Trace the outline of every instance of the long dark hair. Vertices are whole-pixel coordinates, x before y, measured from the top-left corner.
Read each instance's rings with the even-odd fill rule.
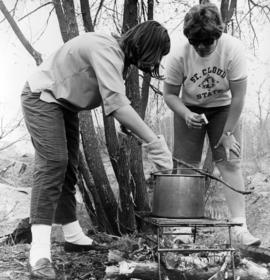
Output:
[[[159,71],[160,62],[161,58],[169,52],[170,48],[170,39],[167,30],[159,23],[155,21],[151,20],[152,21],[147,21],[137,25],[130,29],[124,34],[120,37],[120,44],[124,52],[125,56],[125,62],[124,77],[128,67],[132,64],[136,66],[141,70],[149,74],[153,77],[157,78],[161,78]]]
[[[219,39],[224,29],[224,25],[220,14],[218,9],[216,5],[209,3],[205,3],[207,4],[202,4],[193,6],[186,14],[184,20],[184,28],[183,32],[188,39],[193,38],[208,38]]]

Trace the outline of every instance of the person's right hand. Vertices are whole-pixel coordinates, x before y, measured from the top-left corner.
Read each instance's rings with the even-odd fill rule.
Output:
[[[163,135],[159,135],[158,138],[149,143],[145,144],[143,144],[143,148],[145,149],[148,154],[148,158],[152,161],[155,167],[155,171],[159,171],[163,173],[171,173],[173,166],[172,154],[171,153],[166,143],[165,139]]]
[[[188,111],[190,112],[186,113],[185,117],[185,121],[188,128],[198,129],[202,129],[201,128],[203,124],[201,115],[193,112],[192,111]]]

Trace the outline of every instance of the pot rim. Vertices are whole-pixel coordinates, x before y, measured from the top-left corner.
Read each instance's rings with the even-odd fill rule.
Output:
[[[197,174],[169,174],[159,173],[155,173],[151,175],[154,175],[152,176],[163,177],[200,177],[204,178],[206,177],[205,175]]]

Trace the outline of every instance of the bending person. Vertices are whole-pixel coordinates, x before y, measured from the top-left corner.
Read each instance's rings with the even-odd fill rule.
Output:
[[[103,104],[106,116],[111,115],[127,128],[146,142],[145,146],[157,169],[172,169],[172,157],[163,137],[156,135],[145,123],[131,106],[129,101],[125,94],[125,87],[124,82],[130,65],[135,65],[141,70],[159,78],[159,67],[161,58],[169,52],[170,46],[170,40],[166,29],[155,21],[147,21],[136,26],[118,38],[93,32],[84,34],[72,39],[59,48],[55,53],[39,66],[37,70],[28,80],[23,90],[21,98],[26,125],[35,149],[35,164],[30,216],[32,240],[29,258],[30,272],[33,277],[45,279],[55,279],[56,275],[52,265],[50,248],[51,244],[50,239],[52,222],[62,224],[65,241],[65,251],[85,251],[93,249],[96,245],[94,241],[83,233],[76,216],[75,186],[77,177],[79,142],[79,128],[78,111],[95,108]]]

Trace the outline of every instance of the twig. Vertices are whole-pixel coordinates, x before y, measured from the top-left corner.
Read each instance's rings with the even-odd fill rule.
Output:
[[[194,166],[185,162],[174,157],[172,157],[176,162],[181,164],[201,174],[217,181],[223,184],[229,188],[230,189],[238,193],[245,195],[251,194],[253,192],[249,191],[244,191],[238,190],[233,187],[221,179],[215,176],[210,174],[207,172],[197,168]],[[143,140],[129,130],[128,130],[122,126],[121,125],[122,132],[133,137],[137,140],[139,144],[143,144]]]
[[[225,260],[222,266],[221,265],[221,269],[210,278],[207,280],[220,280],[224,279],[224,277],[225,271],[228,265],[231,260],[231,259],[228,255],[225,259]]]
[[[54,3],[52,2],[48,2],[38,7],[22,17],[17,20],[20,21],[24,19],[37,11],[47,5],[50,5]]]

